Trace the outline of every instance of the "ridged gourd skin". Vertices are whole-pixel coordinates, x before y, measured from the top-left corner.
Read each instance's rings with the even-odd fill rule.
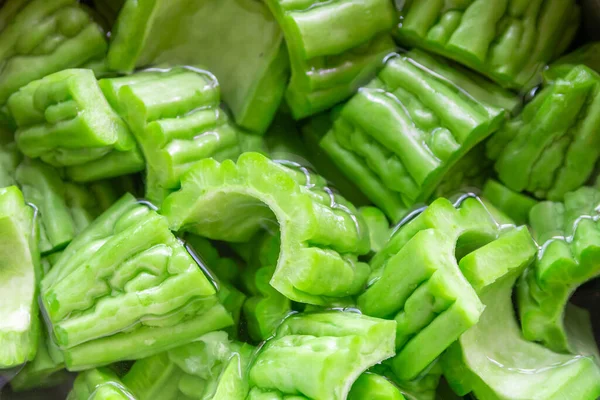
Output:
[[[277,265],[270,284],[289,299],[310,304],[324,305],[342,301],[360,292],[364,286],[369,270],[365,263],[358,261],[358,255],[369,253],[370,246],[367,228],[362,218],[353,205],[327,187],[323,178],[296,164],[277,163],[260,154],[248,152],[241,155],[236,163],[230,160],[220,163],[212,159],[202,160],[182,177],[182,189],[168,196],[159,211],[168,218],[171,229],[178,231],[187,231],[211,239],[237,243],[247,242],[264,227],[280,225],[281,243]]]
[[[127,194],[98,218],[69,244],[59,259],[42,281],[41,290],[43,310],[52,328],[53,338],[64,354],[65,364],[69,370],[79,370],[152,355],[187,342],[204,333],[230,326],[234,320],[219,302],[214,287],[178,239],[170,232],[165,218]]]
[[[20,191],[15,185],[0,189],[0,235],[3,239],[0,244],[0,292],[6,295],[0,306],[0,313],[3,317],[0,321],[0,369],[8,369],[19,366],[34,359],[37,350],[40,326],[38,316],[38,308],[37,297],[38,293],[37,280],[41,273],[39,252],[37,248],[37,231],[35,223],[34,209],[26,204]]]
[[[0,61],[2,68],[0,75],[0,104],[5,105],[11,94],[33,81],[41,79],[50,74],[66,69],[79,67],[90,61],[105,56],[107,45],[104,31],[76,0],[34,0],[30,1],[12,0],[6,2],[0,10]]]
[[[115,23],[107,58],[108,67],[115,71],[130,73],[136,69],[157,66],[200,65],[214,73],[221,84],[224,99],[238,125],[257,134],[263,134],[269,126],[282,100],[289,75],[289,61],[282,33],[276,21],[264,4],[251,0],[222,1],[214,0],[191,2],[184,0],[161,0],[149,2],[126,0],[123,5]]]
[[[286,41],[291,67],[291,78],[285,94],[286,101],[295,119],[301,119],[326,110],[349,97],[373,76],[385,57],[396,49],[391,35],[395,17],[395,11],[390,1],[384,0],[341,0],[325,1],[315,0],[303,1],[269,0],[265,2],[279,23]]]
[[[320,141],[320,145],[332,160],[361,191],[393,221],[398,221],[404,213],[416,204],[427,201],[447,174],[479,143],[499,128],[508,114],[517,111],[520,102],[517,96],[463,68],[418,50],[413,50],[407,53],[388,57],[385,66],[369,84],[363,87],[332,116],[333,124],[330,130]]]
[[[495,169],[501,182],[514,191],[519,192],[525,191],[540,199],[561,201],[566,193],[581,187],[592,174],[595,165],[600,156],[600,75],[582,64],[572,68],[565,76],[545,85],[525,107],[522,112],[504,125],[487,143],[487,156],[495,161]]]
[[[289,316],[280,326],[275,335],[261,347],[250,367],[249,380],[251,389],[248,399],[261,399],[264,393],[274,393],[277,399],[293,395],[300,395],[310,399],[321,400],[339,400],[346,399],[353,383],[366,369],[394,355],[394,334],[396,323],[351,312],[328,312],[304,313]]]
[[[523,92],[539,84],[544,67],[567,49],[579,27],[581,9],[574,0],[547,0],[533,1],[513,0],[488,2],[477,0],[470,0],[454,3],[452,7],[446,7],[446,3],[440,0],[412,0],[401,3],[404,7],[400,8],[399,21],[395,34],[398,43],[412,47],[421,48],[450,58],[488,77],[502,86]]]
[[[180,179],[196,162],[211,157],[217,160],[234,159],[249,148],[260,147],[261,138],[246,133],[232,123],[227,115],[220,107],[220,92],[219,85],[214,76],[206,71],[183,67],[163,70],[149,70],[122,77],[103,79],[99,84],[109,103],[125,120],[139,143],[146,161],[146,198],[159,206],[166,196],[180,187]]]
[[[538,250],[525,227],[515,227],[511,221],[481,199],[469,194],[462,197],[454,204],[443,198],[439,198],[412,220],[399,226],[385,247],[376,254],[371,261],[372,272],[365,292],[358,297],[358,306],[366,315],[397,320],[396,346],[397,351],[395,356],[387,362],[398,379],[406,381],[416,378],[462,334],[477,323],[484,309],[479,295],[489,285],[508,274],[523,270],[532,260]]]
[[[517,286],[517,301],[524,337],[529,340],[540,342],[552,350],[565,353],[574,351],[565,324],[565,311],[568,300],[580,285],[600,275],[600,237],[598,205],[600,201],[600,190],[590,187],[584,187],[565,195],[563,202],[544,201],[537,204],[530,210],[530,223],[533,234],[540,247],[540,252],[533,267],[524,272]]]
[[[25,156],[35,159],[39,159],[55,167],[64,167],[66,176],[75,182],[87,182],[129,174],[143,170],[144,160],[130,131],[122,119],[118,116],[105,99],[91,70],[83,69],[67,69],[46,76],[21,88],[8,99],[8,107],[17,125],[15,137],[18,148]]]

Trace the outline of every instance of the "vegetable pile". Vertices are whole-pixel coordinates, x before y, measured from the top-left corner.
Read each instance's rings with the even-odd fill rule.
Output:
[[[33,389],[52,399],[63,388],[68,400],[425,400],[471,398],[485,400],[600,399],[600,358],[590,311],[599,304],[577,305],[570,299],[580,286],[600,296],[600,174],[600,43],[583,43],[577,38],[581,10],[575,0],[404,0],[153,0],[5,0],[0,7],[0,387],[12,400]]]

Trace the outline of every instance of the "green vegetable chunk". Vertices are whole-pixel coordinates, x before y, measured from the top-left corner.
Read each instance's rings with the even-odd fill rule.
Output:
[[[463,333],[477,322],[484,308],[477,293],[512,270],[530,262],[538,249],[525,227],[518,228],[500,225],[479,198],[467,197],[459,202],[458,208],[444,198],[437,199],[418,216],[397,230],[388,243],[371,261],[372,272],[367,290],[358,298],[358,306],[364,313],[377,317],[395,319],[398,324],[396,342],[397,354],[389,363],[395,376],[404,381],[414,379]]]
[[[300,396],[315,400],[337,400],[346,399],[353,383],[364,370],[394,354],[395,322],[364,316],[356,313],[344,312],[324,312],[322,313],[308,313],[289,316],[279,328],[275,336],[261,348],[249,371],[250,385],[258,388],[252,391],[248,399],[272,398],[281,399],[283,395]],[[282,394],[278,397],[266,397],[262,394],[270,392]]]
[[[168,70],[153,70],[123,77],[101,80],[100,85],[110,104],[124,117],[142,148],[146,162],[146,197],[159,205],[166,195],[180,187],[181,176],[197,161],[211,157],[219,161],[230,158],[236,158],[243,151],[253,146],[254,139],[232,124],[226,114],[219,106],[220,96],[218,84],[212,75],[204,71],[181,68]]]
[[[11,94],[31,82],[67,68],[79,67],[88,61],[103,55],[107,49],[104,32],[78,4],[77,0],[7,0],[0,10],[0,63],[2,67],[0,73],[0,104],[5,104]]]
[[[236,338],[239,330],[239,324],[242,308],[245,303],[247,298],[246,294],[238,288],[242,286],[239,278],[242,273],[242,268],[234,259],[220,256],[217,250],[207,239],[194,235],[186,235],[186,246],[194,252],[193,256],[205,271],[210,271],[211,278],[214,279],[218,289],[218,296],[221,302],[226,309],[232,316],[235,324],[227,329],[232,338]]]
[[[11,387],[14,392],[18,392],[38,388],[52,387],[67,380],[69,376],[64,369],[64,360],[60,351],[56,345],[49,336],[44,323],[43,317],[40,313],[39,318],[40,324],[43,328],[39,330],[37,351],[34,359],[26,364],[10,382]],[[58,252],[42,258],[41,262],[44,275],[57,260],[61,252]],[[43,277],[39,276],[38,281]]]
[[[360,215],[362,215],[368,227],[372,252],[376,252],[382,249],[389,239],[391,234],[390,225],[384,213],[379,208],[368,206],[359,208]]]
[[[372,373],[363,373],[356,381],[353,385],[351,390],[347,398],[349,400],[363,400],[367,399],[372,400],[403,400],[405,399],[400,390],[392,383],[383,377]]]
[[[600,229],[598,225],[599,213],[597,208],[600,203],[600,191],[589,187],[585,187],[565,195],[564,203],[546,201],[538,203],[530,210],[530,223],[536,240],[541,246],[540,253],[533,267],[525,272],[518,285],[518,303],[524,337],[530,340],[539,341],[554,351],[563,352],[572,350],[569,344],[564,322],[564,310],[569,298],[578,286],[591,279],[600,275]]]
[[[231,110],[237,124],[254,132],[265,133],[282,99],[288,78],[289,61],[283,41],[283,35],[276,21],[262,2],[253,0],[205,0],[192,2],[185,0],[163,0],[148,2],[129,0],[123,5],[114,28],[108,55],[108,66],[115,70],[130,72],[135,68],[158,64],[167,65],[201,65],[214,73],[221,84],[224,100]]]
[[[9,144],[0,145],[0,187],[4,187],[16,185],[15,174],[17,168],[22,158],[22,156],[18,150],[15,143],[7,143]]]
[[[555,61],[545,70],[543,75],[546,82],[551,82],[561,78],[564,79],[572,69],[578,65],[582,64],[590,68],[600,74],[600,42],[593,42],[585,45],[566,55]]]
[[[467,152],[497,129],[503,122],[507,110],[513,111],[520,103],[515,96],[463,69],[453,68],[443,60],[434,58],[420,51],[412,51],[406,54],[389,58],[384,68],[373,81],[363,88],[343,106],[331,129],[320,142],[321,146],[344,173],[355,182],[373,203],[384,211],[395,222],[413,205],[427,200],[452,166],[458,162]]]
[[[596,162],[600,157],[600,76],[585,66],[576,66],[564,77],[545,87],[524,109],[522,113],[513,119],[494,135],[488,143],[487,151],[489,157],[496,160],[495,167],[501,182],[514,191],[527,191],[539,198],[560,201],[567,192],[577,189],[589,178]]]
[[[489,77],[504,87],[515,89],[528,89],[539,83],[542,71],[548,62],[560,55],[569,45],[579,26],[580,9],[574,0],[541,0],[533,2],[518,0],[492,1],[482,0],[469,0],[454,2],[450,5],[440,0],[418,0],[398,3],[405,6],[400,10],[399,22],[396,37],[401,44],[413,47],[423,48],[455,60]]]
[[[113,371],[107,368],[99,368],[97,369],[91,369],[80,373],[74,383],[73,387],[66,400],[137,400],[128,390]]]
[[[4,295],[0,305],[0,369],[15,367],[33,359],[36,355],[39,333],[36,275],[40,275],[39,257],[33,209],[25,204],[22,194],[15,186],[0,189],[0,262],[0,292]]]
[[[482,196],[516,223],[520,225],[528,224],[530,210],[537,204],[536,200],[526,195],[511,190],[495,180],[489,178],[483,187]]]
[[[19,148],[29,158],[40,158],[45,162],[56,167],[65,167],[65,175],[74,181],[84,182],[123,175],[143,170],[144,161],[132,135],[126,125],[110,107],[99,88],[92,71],[83,69],[69,69],[49,75],[40,80],[31,82],[10,97],[7,105],[17,124],[16,141]]]
[[[202,334],[232,324],[232,318],[218,301],[214,288],[193,259],[168,229],[167,220],[127,194],[98,218],[69,244],[56,264],[41,282],[43,308],[52,326],[53,338],[64,353],[65,363],[69,370],[80,370],[119,361],[146,357],[190,341]]]
[[[387,0],[335,0],[331,1],[311,0],[267,0],[266,2],[281,26],[288,48],[292,73],[290,82],[286,92],[286,100],[295,119],[303,118],[325,110],[349,97],[364,83],[370,79],[386,55],[394,51],[395,47],[390,32],[394,24],[395,14],[392,3]]]
[[[291,301],[271,286],[270,282],[276,269],[281,244],[280,233],[260,232],[256,237],[246,244],[250,249],[248,265],[243,275],[244,283],[250,296],[243,306],[243,312],[247,325],[249,337],[258,342],[266,340],[272,336],[281,323],[292,311]]]
[[[182,189],[168,196],[159,211],[168,218],[171,229],[186,231],[212,239],[236,243],[248,242],[263,227],[280,225],[281,243],[276,269],[269,284],[291,300],[313,304],[328,304],[335,300],[340,300],[361,291],[366,281],[369,270],[367,265],[357,261],[357,255],[367,253],[370,247],[367,227],[353,205],[331,191],[326,185],[324,179],[293,163],[275,162],[258,153],[244,153],[239,158],[237,164],[229,160],[220,163],[212,159],[202,160],[182,177]]]
[[[122,380],[138,400],[171,399],[226,400],[244,400],[248,392],[248,385],[246,377],[248,364],[254,349],[252,346],[244,343],[229,341],[225,332],[219,331],[206,334],[188,344],[154,356],[137,361]]]
[[[528,341],[523,337],[515,317],[511,298],[514,283],[522,269],[518,269],[487,287],[481,295],[481,300],[487,306],[478,323],[462,335],[442,357],[445,376],[456,393],[463,395],[472,392],[478,399],[485,400],[507,399],[516,400],[535,399],[592,400],[600,396],[600,370],[591,357],[556,353],[538,344]]]

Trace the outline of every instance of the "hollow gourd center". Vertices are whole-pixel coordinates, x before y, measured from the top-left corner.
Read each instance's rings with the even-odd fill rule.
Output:
[[[470,231],[466,231],[461,234],[458,238],[456,242],[455,249],[455,258],[458,265],[462,259],[462,258],[492,242],[492,241],[496,239],[495,235],[492,235],[487,232]]]

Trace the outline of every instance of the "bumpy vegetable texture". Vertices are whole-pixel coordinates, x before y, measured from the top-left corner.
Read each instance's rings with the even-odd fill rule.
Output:
[[[367,265],[357,260],[358,255],[367,253],[370,247],[367,227],[353,205],[331,191],[321,177],[311,173],[305,168],[283,163],[277,163],[258,153],[243,153],[236,163],[229,160],[220,163],[212,159],[202,160],[182,177],[182,188],[165,199],[160,212],[168,218],[171,229],[178,231],[187,231],[212,239],[238,243],[248,242],[263,227],[278,225],[281,232],[281,245],[275,271],[269,284],[291,300],[313,304],[329,304],[360,292],[365,284],[369,269]]]
[[[0,145],[0,187],[6,187],[16,185],[15,174],[17,168],[22,158],[22,154],[18,151],[15,142]]]
[[[505,118],[506,110],[513,111],[518,107],[519,101],[515,96],[473,74],[419,51],[413,51],[390,58],[374,80],[364,87],[345,104],[334,121],[332,128],[320,142],[321,146],[344,173],[359,186],[371,201],[385,212],[393,221],[397,221],[414,204],[427,200],[452,166],[477,144],[499,128]]]
[[[107,46],[104,33],[101,29],[75,0],[7,0],[0,9],[0,62],[2,66],[0,73],[0,104],[5,104],[10,95],[22,87],[49,74],[68,68],[79,67],[88,61],[101,56],[106,52]]]
[[[180,187],[181,176],[197,161],[211,157],[219,161],[230,158],[236,158],[243,151],[260,148],[262,139],[247,134],[232,124],[224,111],[219,107],[220,95],[218,82],[209,72],[185,68],[177,68],[170,70],[152,70],[122,77],[101,80],[100,85],[108,101],[124,118],[140,144],[146,160],[146,197],[159,205],[166,195]]]
[[[527,191],[539,198],[560,201],[567,192],[577,189],[590,177],[596,162],[600,156],[600,76],[585,66],[580,65],[571,69],[564,79],[559,79],[548,85],[529,102],[520,114],[511,120],[492,137],[487,146],[488,156],[496,161],[495,166],[500,181],[516,192]]]
[[[67,380],[69,376],[64,368],[64,360],[60,351],[49,335],[44,323],[43,317],[40,312],[39,319],[41,328],[38,334],[38,345],[36,354],[34,359],[26,363],[14,378],[10,382],[11,388],[15,392],[54,386]],[[41,275],[45,274],[57,260],[58,252],[42,258],[41,262],[42,266],[42,271]],[[42,276],[38,276],[38,283],[42,278]]]
[[[168,229],[167,220],[128,194],[116,203],[73,240],[41,283],[41,295],[44,311],[52,325],[53,338],[63,352],[67,369],[79,370],[123,360],[136,359],[152,355],[187,342],[204,333],[231,325],[232,318],[218,301],[215,289],[183,246]]]
[[[184,0],[164,0],[148,2],[129,0],[124,3],[113,30],[108,57],[109,67],[116,70],[131,72],[134,68],[160,64],[167,65],[201,65],[214,73],[222,86],[224,100],[231,109],[237,123],[244,128],[260,133],[265,133],[282,99],[288,77],[288,59],[281,31],[276,21],[262,2],[253,0],[235,0],[231,1],[213,0],[191,2]]]
[[[508,229],[478,198],[466,197],[457,207],[444,198],[437,199],[418,216],[397,230],[388,243],[371,261],[372,272],[367,290],[358,297],[358,306],[364,313],[377,317],[395,319],[397,323],[396,345],[397,353],[389,362],[393,372],[401,380],[414,379],[463,333],[477,322],[484,308],[477,293],[509,272],[528,264],[538,250],[525,227]]]
[[[487,306],[478,323],[461,336],[443,356],[444,374],[452,387],[460,396],[472,392],[479,399],[558,399],[594,399],[600,396],[600,370],[591,357],[587,356],[555,353],[547,348],[524,339],[514,315],[511,297],[514,283],[522,269],[517,269],[491,285],[481,294],[481,300]]]
[[[535,205],[530,212],[530,224],[541,250],[534,266],[526,271],[518,283],[518,303],[524,337],[530,340],[539,341],[554,351],[565,352],[573,350],[569,343],[564,321],[564,312],[568,300],[578,286],[591,279],[600,275],[600,232],[598,228],[600,193],[597,189],[585,187],[566,195],[563,203],[546,201]]]
[[[22,194],[15,186],[0,189],[0,242],[0,292],[6,294],[0,304],[0,313],[3,317],[0,322],[0,369],[15,367],[33,359],[36,353],[39,336],[39,327],[37,299],[38,293],[36,279],[41,273],[39,255],[37,247],[37,232],[34,219],[34,210],[25,204]]]
[[[38,158],[47,163],[57,167],[65,167],[65,175],[74,181],[85,182],[133,173],[143,169],[144,161],[134,139],[126,125],[110,107],[99,88],[92,71],[83,69],[68,69],[47,76],[40,80],[31,82],[9,98],[8,107],[18,126],[15,138],[19,149],[29,158]]]
[[[400,11],[400,19],[396,33],[396,37],[400,43],[412,47],[423,48],[455,60],[489,77],[504,87],[515,89],[528,89],[539,83],[542,71],[546,64],[561,54],[571,42],[578,28],[580,9],[574,0],[543,0],[532,2],[517,0],[500,1],[470,0],[453,3],[451,7],[442,1],[434,0],[412,0],[399,3],[405,5]]]
[[[394,354],[395,322],[365,316],[348,312],[325,312],[300,314],[291,316],[282,323],[274,337],[261,347],[250,368],[249,379],[251,389],[248,399],[261,399],[266,398],[283,399],[285,395],[304,397],[317,400],[336,400],[345,399],[353,383],[364,370]],[[272,397],[266,397],[267,392]]]
[[[395,13],[391,2],[387,0],[342,0],[326,1],[314,0],[302,1],[266,0],[267,4],[280,25],[286,40],[291,66],[291,79],[286,92],[286,100],[295,119],[300,119],[325,110],[347,98],[371,77],[386,55],[394,51],[395,47],[390,32],[394,23]]]
[[[244,343],[229,341],[226,332],[216,331],[204,335],[185,345],[157,355],[136,361],[130,370],[122,379],[123,384],[130,390],[137,400],[169,399],[228,400],[244,400],[248,392],[248,384],[246,378],[248,364],[254,350],[253,346]]]
[[[218,251],[207,239],[194,235],[186,235],[185,241],[187,249],[205,272],[213,280],[217,288],[218,296],[220,301],[233,318],[234,324],[225,330],[230,334],[232,338],[236,338],[240,329],[239,323],[243,305],[245,304],[247,297],[245,293],[240,290],[241,284],[239,277],[243,273],[242,268],[235,259],[225,257],[221,257]]]

